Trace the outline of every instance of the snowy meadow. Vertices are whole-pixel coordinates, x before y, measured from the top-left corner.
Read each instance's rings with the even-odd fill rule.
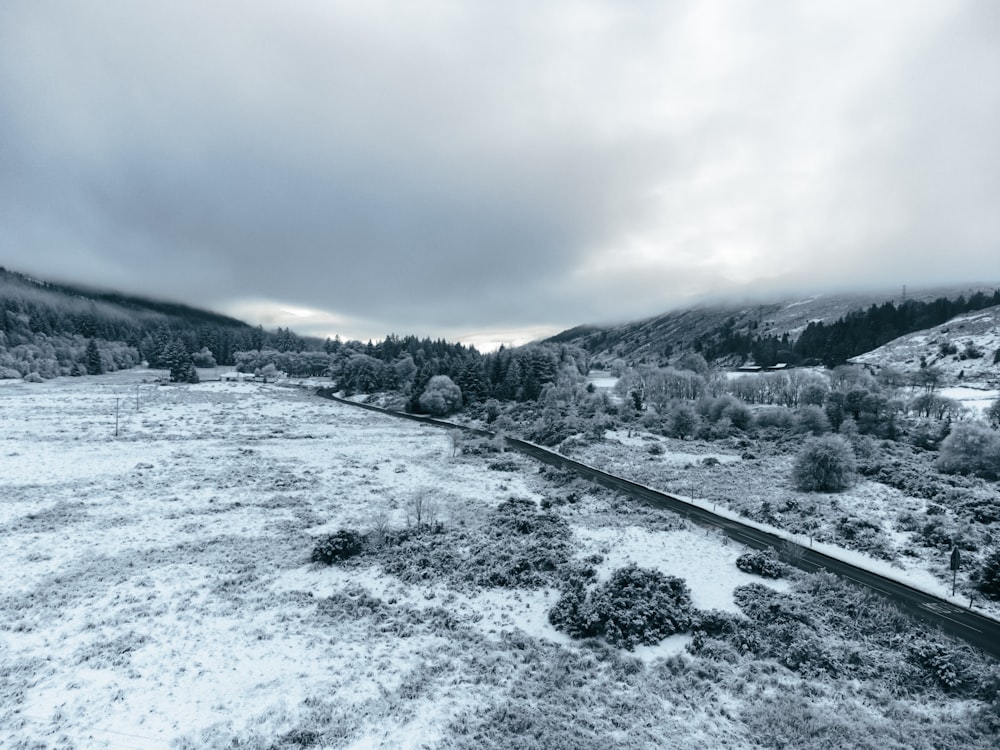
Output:
[[[760,577],[735,566],[744,549],[675,516],[651,510],[492,446],[453,440],[445,431],[323,401],[307,390],[269,384],[204,382],[193,386],[157,385],[150,371],[138,370],[100,377],[62,378],[34,385],[18,381],[0,387],[0,748],[315,748],[900,747],[995,747],[1000,721],[997,665],[829,576]],[[655,643],[620,648],[599,637],[574,638],[548,617],[572,584],[592,590],[632,564],[684,580],[691,594],[689,626]],[[328,566],[310,560],[317,543],[342,529],[358,530],[370,543],[365,552]],[[558,529],[558,545],[543,530]]]

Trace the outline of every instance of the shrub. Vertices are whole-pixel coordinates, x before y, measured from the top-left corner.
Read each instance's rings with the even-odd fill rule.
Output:
[[[607,582],[596,587],[588,596],[579,580],[573,581],[549,614],[550,623],[574,637],[603,636],[610,644],[632,650],[637,644],[653,645],[670,635],[690,629],[693,615],[689,588],[682,579],[665,575],[656,570],[639,568],[633,564],[615,572]]]
[[[943,643],[923,640],[919,640],[914,643],[910,644],[908,656],[911,661],[923,669],[933,682],[946,691],[954,691],[960,689],[967,680],[967,666],[960,650],[949,647]]]
[[[541,511],[533,500],[509,498],[490,513],[482,526],[464,531],[446,529],[439,524],[387,535],[387,543],[380,552],[380,560],[386,572],[408,582],[449,579],[455,584],[482,587],[510,587],[533,588],[552,585],[571,555],[571,532],[567,523],[558,515]]]
[[[430,379],[426,388],[419,398],[420,408],[434,416],[444,416],[459,410],[462,406],[462,393],[459,387],[446,375],[436,375]]]
[[[856,464],[853,450],[848,442],[840,436],[830,435],[807,439],[805,446],[795,460],[793,468],[793,480],[797,489],[807,492],[839,492],[850,486],[853,481],[856,468]]]
[[[666,433],[672,438],[683,439],[696,433],[700,425],[700,419],[698,414],[688,402],[675,402],[671,407],[666,420]]]
[[[556,629],[561,631],[573,638],[583,638],[596,635],[586,614],[587,594],[583,580],[578,577],[569,582],[554,606],[550,610],[548,614],[548,620]]]
[[[787,430],[791,428],[793,424],[793,415],[790,409],[782,406],[768,406],[760,408],[756,413],[754,421],[755,425],[758,429],[766,429],[773,428],[779,430]]]
[[[1000,398],[998,398],[986,409],[984,415],[985,417],[992,427],[996,428],[1000,428]]]
[[[504,458],[493,461],[487,465],[489,470],[504,472],[516,472],[519,468],[518,464],[513,458]]]
[[[319,541],[313,549],[310,561],[329,565],[335,562],[342,561],[358,555],[363,551],[364,543],[364,536],[358,531],[347,529],[342,529]]]
[[[993,600],[1000,600],[1000,548],[985,558],[979,573],[977,588],[986,597]]]
[[[806,405],[798,409],[795,413],[795,431],[798,433],[809,433],[816,436],[822,435],[830,432],[830,423],[825,412],[819,406],[813,405]]]
[[[941,442],[939,450],[940,455],[936,463],[938,470],[945,473],[972,474],[991,480],[1000,478],[1000,434],[988,427],[973,423],[961,423],[956,425],[949,435]]]
[[[773,549],[757,550],[744,553],[736,560],[736,566],[741,570],[748,573],[759,575],[766,578],[781,578],[787,571],[787,567],[779,561]]]
[[[845,543],[846,547],[864,552],[878,558],[890,560],[893,556],[889,551],[889,540],[880,524],[865,519],[845,516],[840,518],[835,525],[837,538]]]

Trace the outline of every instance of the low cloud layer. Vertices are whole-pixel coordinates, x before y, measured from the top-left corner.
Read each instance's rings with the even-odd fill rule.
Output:
[[[172,298],[266,321],[289,305],[317,312],[297,330],[367,337],[390,332],[452,337],[503,336],[652,314],[705,294],[1000,279],[1000,45],[1000,6],[991,2],[850,2],[510,3],[286,2],[145,3],[9,1],[0,13],[0,264],[39,275]]]

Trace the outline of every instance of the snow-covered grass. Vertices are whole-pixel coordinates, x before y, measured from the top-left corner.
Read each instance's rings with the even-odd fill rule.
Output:
[[[440,647],[439,636],[419,630],[406,639],[373,639],[364,624],[339,622],[334,638],[315,613],[315,602],[353,587],[417,613],[442,604],[488,640],[515,629],[565,644],[545,618],[558,592],[448,592],[444,586],[420,591],[373,570],[345,572],[308,565],[313,538],[340,526],[367,528],[381,512],[394,527],[406,526],[406,501],[419,491],[431,489],[448,523],[478,514],[510,495],[539,499],[544,484],[528,472],[496,474],[484,462],[456,459],[447,433],[320,401],[306,392],[253,383],[204,383],[191,387],[150,385],[140,373],[6,387],[1,397],[5,430],[0,446],[2,548],[4,614],[0,642],[21,686],[3,721],[19,725],[18,737],[114,747],[120,740],[164,744],[183,736],[272,731],[293,727],[302,702],[315,694],[373,701],[391,694],[427,653]],[[747,576],[725,561],[717,570],[706,565],[704,588],[694,567],[689,573],[694,591],[720,589],[722,598]],[[423,729],[399,746],[431,740],[458,706],[443,710],[436,699],[420,709]],[[382,716],[357,730],[360,737],[384,731]],[[633,534],[616,540],[617,551],[648,541]],[[117,398],[119,436],[114,435]]]
[[[742,661],[725,677],[716,662],[686,654],[691,635],[678,635],[629,655],[596,643],[573,641],[550,625],[546,614],[560,594],[555,586],[531,589],[454,586],[446,577],[412,585],[385,573],[376,561],[324,568],[308,562],[316,539],[339,528],[406,527],[409,502],[419,493],[431,492],[447,528],[472,528],[509,496],[540,501],[564,491],[533,463],[518,456],[516,471],[493,472],[486,457],[457,455],[445,431],[320,400],[304,390],[252,383],[204,383],[194,386],[153,386],[150,372],[135,372],[0,388],[0,654],[0,747],[27,748],[543,747],[642,747],[668,744],[753,747],[763,727],[753,713],[759,694],[804,684],[784,667],[765,670]],[[576,501],[555,508],[572,530],[574,557],[595,562],[599,581],[630,561],[686,579],[696,607],[737,613],[732,589],[756,579],[733,565],[742,550],[717,534],[579,486]],[[863,725],[880,722],[881,708],[843,706],[844,684],[819,682],[809,689]],[[941,732],[956,732],[973,710],[952,707]],[[913,705],[894,705],[904,734],[916,723]],[[785,592],[785,581],[767,583]]]
[[[904,522],[908,518],[928,521],[929,502],[875,481],[861,479],[843,493],[800,493],[791,484],[791,456],[760,442],[679,440],[620,430],[607,432],[604,441],[587,445],[574,452],[574,458],[661,491],[665,491],[698,506],[757,527],[800,544],[811,545],[838,559],[864,567],[967,608],[972,598],[976,610],[1000,620],[1000,604],[978,596],[968,575],[975,570],[966,552],[966,562],[959,574],[957,596],[951,597],[950,549],[926,546]],[[872,526],[873,534],[842,541],[844,522],[860,520]],[[658,445],[658,453],[648,451],[652,444]]]

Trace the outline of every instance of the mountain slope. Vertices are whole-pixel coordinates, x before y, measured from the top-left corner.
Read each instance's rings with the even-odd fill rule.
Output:
[[[202,361],[232,365],[234,352],[261,347],[269,335],[234,318],[180,304],[146,299],[120,293],[44,282],[0,267],[0,378],[38,377],[48,378],[66,375],[93,374],[132,367],[144,360],[159,367],[168,349],[202,353]]]
[[[183,322],[189,325],[211,325],[238,328],[249,328],[248,324],[231,317],[177,303],[156,300],[105,290],[90,289],[86,287],[46,282],[0,267],[0,306],[7,309],[30,304],[59,312],[117,320],[127,319],[154,323]]]
[[[599,360],[622,359],[630,363],[666,364],[671,357],[686,351],[696,351],[723,364],[738,364],[750,359],[781,361],[794,361],[808,357],[819,358],[821,354],[796,352],[794,344],[812,324],[808,339],[817,349],[816,334],[825,328],[851,316],[855,322],[873,307],[890,305],[892,309],[921,308],[939,301],[982,299],[985,306],[997,285],[978,285],[973,287],[933,288],[895,295],[884,293],[814,295],[808,298],[761,303],[707,305],[675,310],[649,319],[610,326],[579,326],[551,337],[548,342],[577,344]],[[876,339],[886,340],[884,331],[872,331]]]
[[[987,382],[1000,381],[1000,305],[958,316],[943,324],[900,337],[876,349],[850,359],[855,363],[889,367],[902,371],[911,371],[922,366],[934,367],[940,370],[946,383],[959,380]]]

